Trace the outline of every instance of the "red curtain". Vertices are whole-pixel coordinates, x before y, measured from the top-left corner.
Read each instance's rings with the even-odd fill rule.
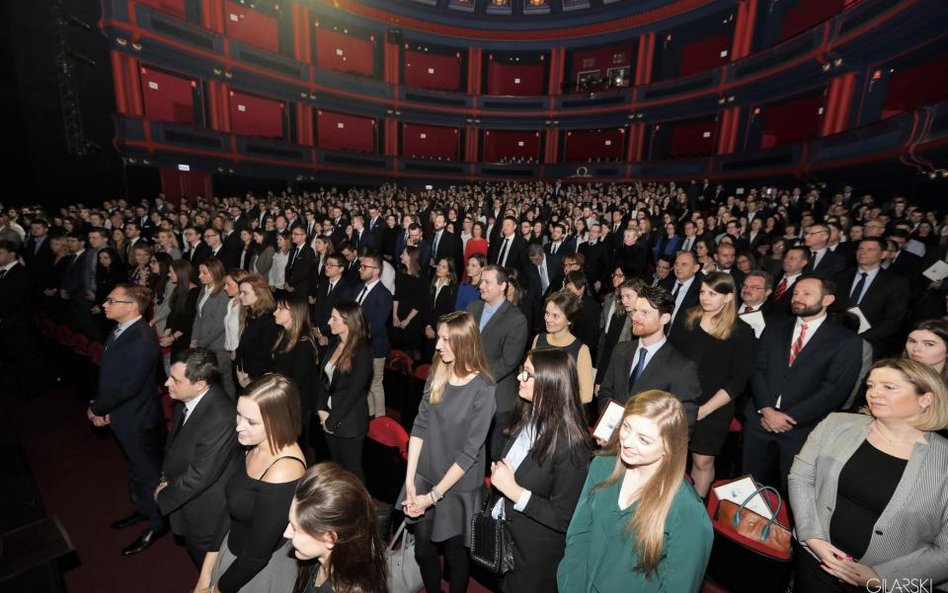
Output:
[[[945,101],[948,97],[948,58],[943,58],[928,63],[904,70],[898,70],[890,75],[884,110],[886,116],[913,110],[920,106]]]
[[[487,70],[487,95],[529,96],[546,94],[543,83],[545,64],[523,64],[500,62],[489,59]]]
[[[456,55],[442,55],[410,50],[405,51],[404,83],[408,86],[433,89],[454,91],[461,90],[460,58]]]
[[[584,130],[567,131],[565,141],[566,161],[575,162],[584,162],[592,159],[621,160],[623,153],[623,146],[625,134],[625,129],[607,129],[602,131]]]
[[[284,104],[279,101],[231,91],[230,102],[232,130],[235,134],[279,138],[283,138],[283,114]]]
[[[459,130],[456,128],[404,123],[402,129],[402,155],[407,158],[439,158],[457,161],[459,152]]]
[[[669,156],[679,157],[708,156],[712,154],[713,149],[715,121],[710,118],[705,120],[676,123],[672,131]]]
[[[208,173],[192,171],[181,171],[174,169],[160,169],[160,175],[162,190],[169,199],[176,200],[182,197],[188,197],[192,203],[196,195],[208,196],[212,195],[211,175]]]
[[[248,7],[228,0],[226,4],[226,36],[264,49],[274,53],[278,52],[278,27],[276,18],[253,10]]]
[[[697,41],[683,46],[681,50],[681,64],[678,76],[685,76],[724,65],[730,60],[727,54],[721,56],[722,52],[729,51],[731,43],[731,36],[729,32],[720,35]]]
[[[371,41],[360,39],[325,28],[317,28],[316,33],[316,67],[371,76],[374,71],[373,61],[375,46]]]
[[[333,150],[348,150],[366,152],[375,152],[376,124],[374,119],[365,117],[343,114],[319,109],[317,113],[317,147]]]
[[[540,155],[540,132],[531,131],[489,130],[483,132],[484,162],[497,162],[504,159],[524,158],[538,160]]]
[[[825,98],[822,92],[789,101],[764,107],[763,139],[761,148],[770,148],[809,140],[818,137],[822,117],[821,111]]]
[[[145,117],[155,121],[170,121],[190,125],[194,123],[194,110],[193,87],[194,82],[190,79],[142,67],[141,83],[145,109]]]

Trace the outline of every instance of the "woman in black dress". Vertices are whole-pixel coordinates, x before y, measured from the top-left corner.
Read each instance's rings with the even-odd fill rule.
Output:
[[[472,316],[465,312],[454,312],[442,319],[438,327],[437,353],[411,433],[405,487],[397,501],[411,521],[415,535],[415,553],[427,593],[441,593],[441,567],[438,557],[438,546],[443,547],[446,565],[450,568],[449,593],[464,593],[468,586],[470,532],[472,516],[482,507],[482,486],[486,467],[485,443],[496,406],[493,382],[482,346],[477,324]]]
[[[334,463],[324,462],[308,469],[299,484],[290,508],[289,523],[283,535],[292,543],[296,558],[301,561],[300,571],[293,593],[388,593],[386,562],[383,544],[379,535],[375,505],[365,487],[357,478]]]
[[[357,476],[364,482],[365,476],[362,467],[362,451],[365,437],[368,430],[368,394],[373,375],[373,353],[368,337],[368,328],[359,305],[351,301],[337,304],[331,311],[328,324],[332,335],[327,351],[327,356],[317,388],[317,412],[332,459]]]
[[[275,303],[267,282],[262,276],[251,274],[239,282],[238,300],[242,306],[243,328],[235,355],[238,382],[244,387],[254,380],[273,370],[272,350],[279,334],[279,327],[275,322],[273,314]]]
[[[172,262],[168,272],[169,282],[175,283],[175,288],[169,299],[170,309],[166,324],[166,333],[159,338],[159,343],[162,348],[170,348],[170,359],[173,360],[177,354],[189,346],[200,289],[196,286],[194,269],[187,260],[180,259]]]
[[[458,283],[452,258],[442,258],[435,269],[433,278],[428,291],[429,300],[426,307],[428,318],[424,330],[426,339],[423,357],[428,360],[434,353],[434,345],[436,334],[435,328],[439,318],[453,311],[457,299]]]
[[[421,359],[423,328],[428,317],[425,281],[419,259],[419,249],[410,245],[405,247],[400,257],[401,269],[396,278],[396,287],[392,305],[392,328],[390,335],[392,347],[414,353],[413,358]]]
[[[299,442],[308,459],[314,459],[314,448],[311,438],[310,427],[316,411],[317,389],[319,375],[317,367],[317,347],[312,337],[312,331],[309,319],[309,307],[306,299],[281,297],[277,300],[274,318],[281,330],[273,351],[273,370],[287,377],[297,389],[300,396],[300,403],[302,422],[302,430]]]
[[[699,295],[699,305],[689,310],[682,331],[672,333],[670,340],[677,349],[696,363],[702,390],[696,422],[690,445],[692,456],[692,477],[695,488],[702,497],[707,495],[714,478],[714,461],[723,446],[734,412],[736,399],[744,390],[750,375],[755,338],[753,330],[737,316],[734,279],[728,273],[712,272],[703,278]]]
[[[249,593],[292,590],[297,574],[296,563],[290,555],[290,545],[283,536],[290,507],[296,487],[306,468],[302,452],[296,442],[300,429],[299,396],[291,382],[280,374],[270,374],[250,384],[238,400],[236,429],[239,443],[246,451],[245,459],[234,471],[224,488],[228,513],[218,533],[218,539],[207,553],[195,591],[209,589],[215,593]]]

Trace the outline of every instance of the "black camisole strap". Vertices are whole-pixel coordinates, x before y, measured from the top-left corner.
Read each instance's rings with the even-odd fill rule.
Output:
[[[307,467],[306,463],[302,460],[294,456],[284,456],[278,458],[272,462],[260,477],[259,480],[263,480],[263,479],[268,472],[277,462],[283,459],[293,459],[300,462],[304,467],[305,470]]]

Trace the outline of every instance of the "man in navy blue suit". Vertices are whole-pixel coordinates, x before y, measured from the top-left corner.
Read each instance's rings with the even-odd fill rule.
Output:
[[[160,351],[154,332],[142,315],[152,300],[149,288],[119,283],[102,304],[106,317],[116,322],[117,326],[107,339],[101,361],[99,387],[95,399],[91,401],[87,413],[89,420],[97,427],[109,426],[129,462],[130,479],[135,495],[137,510],[130,516],[113,523],[113,528],[121,529],[146,520],[149,525],[136,540],[123,550],[124,555],[135,554],[150,546],[167,528],[153,495],[161,477],[163,448],[165,433],[164,421],[156,388],[156,372]]]
[[[393,295],[381,282],[382,259],[377,253],[367,253],[360,257],[359,269],[361,284],[357,285],[354,291],[356,302],[360,305],[370,331],[373,354],[374,371],[369,393],[369,412],[371,416],[380,417],[385,415],[385,401],[383,383],[384,366],[390,347],[387,330],[389,315],[391,315]]]

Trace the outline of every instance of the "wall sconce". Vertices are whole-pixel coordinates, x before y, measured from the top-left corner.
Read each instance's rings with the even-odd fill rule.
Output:
[[[123,47],[128,45],[128,40],[120,37],[115,39],[116,43],[120,46],[124,46]]]
[[[132,49],[136,51],[140,51],[142,50],[142,46],[140,43],[134,42],[131,45]]]

